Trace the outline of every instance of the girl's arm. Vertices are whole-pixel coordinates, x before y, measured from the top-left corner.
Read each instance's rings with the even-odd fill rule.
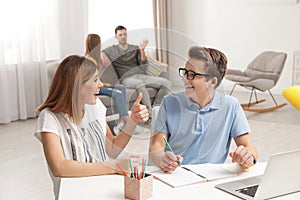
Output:
[[[140,102],[142,98],[142,93],[139,93],[137,98],[132,107],[131,111],[131,115],[128,121],[123,129],[118,135],[119,136],[113,136],[111,131],[107,124],[107,129],[106,138],[107,136],[106,144],[106,148],[107,152],[110,157],[115,158],[119,155],[128,143],[133,133],[137,123],[140,122],[144,122],[148,120],[149,116],[148,110],[147,109],[145,105],[141,105]]]
[[[61,143],[59,136],[53,133],[46,132],[41,133],[41,137],[43,145],[44,152],[48,165],[51,170],[52,174],[56,177],[78,177],[98,175],[111,174],[120,173],[116,167],[116,162],[114,161],[111,162],[93,163],[77,162],[79,161],[68,160],[65,158]]]

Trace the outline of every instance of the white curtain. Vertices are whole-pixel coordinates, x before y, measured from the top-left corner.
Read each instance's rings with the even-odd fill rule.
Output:
[[[0,9],[0,23],[2,27],[0,33],[0,123],[8,123],[20,119],[25,119],[37,116],[36,109],[46,97],[47,88],[46,61],[49,60],[58,59],[60,54],[59,49],[59,34],[57,14],[57,0],[10,0],[2,3]]]
[[[169,52],[167,51],[169,48],[169,37],[171,26],[171,0],[153,0],[153,13],[154,19],[155,35],[156,39],[157,55],[158,60],[159,60],[166,63],[170,63]]]

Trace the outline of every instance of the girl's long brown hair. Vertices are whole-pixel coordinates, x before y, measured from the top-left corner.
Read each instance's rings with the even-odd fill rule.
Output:
[[[83,57],[75,55],[71,55],[63,60],[59,65],[57,69],[51,84],[48,95],[44,103],[39,106],[37,110],[40,112],[46,108],[55,113],[63,112],[68,114],[71,119],[77,124],[80,123],[83,115],[83,111],[80,107],[81,103],[81,88],[85,81],[86,81],[95,73],[98,68],[93,62]]]

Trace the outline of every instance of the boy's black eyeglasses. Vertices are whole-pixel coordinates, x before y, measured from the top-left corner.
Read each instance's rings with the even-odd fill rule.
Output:
[[[186,75],[187,79],[190,80],[194,80],[194,79],[196,75],[206,77],[211,77],[211,75],[207,74],[196,73],[196,72],[189,70],[184,69],[186,68],[179,68],[179,76],[182,77],[185,75]]]

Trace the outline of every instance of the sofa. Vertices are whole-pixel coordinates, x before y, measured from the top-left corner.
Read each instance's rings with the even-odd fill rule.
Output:
[[[148,72],[146,72],[150,75],[161,76],[161,77],[168,78],[168,65],[164,63],[162,63],[156,60],[151,56],[147,54],[148,64]],[[113,85],[117,84],[119,82],[118,77],[116,72],[112,66],[111,66],[100,72],[101,77],[100,78],[102,82],[107,82]],[[99,97],[107,109],[107,111],[106,115],[109,116],[113,116],[111,115],[117,114],[115,106],[113,105],[114,103],[110,97],[102,95],[99,95]],[[58,66],[60,62],[61,61],[52,61],[47,64],[47,74],[48,82],[49,86],[50,86],[52,79]],[[130,89],[126,88],[126,99],[127,109],[130,110],[132,105],[136,99],[137,95],[137,93],[135,89]],[[153,88],[147,88],[150,97],[152,101],[153,102],[158,90]]]

